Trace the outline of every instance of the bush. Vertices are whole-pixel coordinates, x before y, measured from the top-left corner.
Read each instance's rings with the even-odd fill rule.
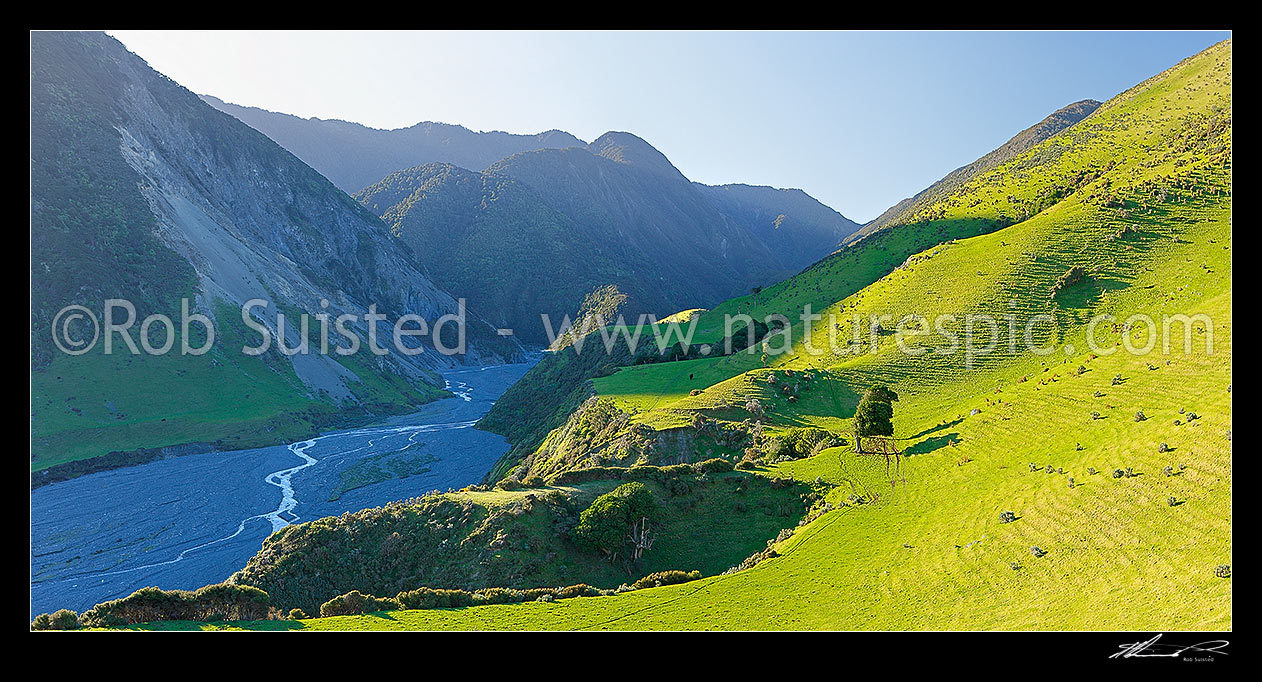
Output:
[[[1014,512],[1010,511],[1005,511],[1000,513],[999,517],[1000,523],[1010,523],[1016,520],[1016,516]]]
[[[474,605],[474,593],[458,589],[437,589],[422,587],[412,591],[400,592],[395,599],[405,608],[411,609],[455,608]]]
[[[577,584],[559,588],[556,592],[556,597],[562,599],[590,596],[597,596],[601,593],[597,588],[584,584]]]
[[[733,464],[727,460],[720,458],[712,458],[692,465],[693,469],[699,473],[721,473],[734,470]]]
[[[1067,288],[1087,280],[1087,272],[1083,267],[1074,265],[1060,277],[1053,286],[1050,297],[1055,298],[1059,292]]]
[[[40,614],[32,621],[31,626],[33,630],[47,631],[48,630],[72,630],[80,628],[80,621],[79,616],[76,612],[65,609],[61,609],[50,615],[46,613]]]
[[[683,583],[700,579],[703,575],[698,571],[667,570],[647,575],[634,582],[631,586],[635,590]]]
[[[1031,554],[1036,557],[1043,557],[1047,552],[1041,548],[1037,546],[1032,546],[1030,549]]]
[[[357,615],[382,611],[402,609],[402,606],[398,600],[393,598],[378,598],[372,595],[363,595],[357,589],[347,593],[333,598],[321,605],[320,610],[321,617]]]
[[[527,592],[511,588],[497,587],[492,587],[476,590],[473,594],[474,604],[504,604],[519,603],[527,600]]]
[[[650,490],[637,480],[622,485],[610,492],[597,497],[590,506],[580,514],[578,525],[573,530],[574,539],[581,546],[613,557],[627,543],[626,536],[631,525],[644,517],[651,517],[656,509],[656,503]]]
[[[1221,578],[1226,578],[1231,576],[1231,569],[1230,565],[1217,565],[1214,571],[1214,576]]]
[[[260,620],[267,617],[270,609],[270,598],[267,592],[252,586],[221,583],[200,588],[196,591],[174,590],[162,590],[156,587],[143,588],[124,598],[98,604],[81,616],[83,624],[90,627],[110,627],[128,624],[159,621],[188,620],[204,622],[230,620]]]
[[[288,619],[293,621],[302,620],[308,619],[309,617],[302,609],[298,608],[294,608],[289,611],[288,615]]]

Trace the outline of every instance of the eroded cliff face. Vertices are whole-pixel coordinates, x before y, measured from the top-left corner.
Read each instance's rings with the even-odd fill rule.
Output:
[[[368,329],[362,318],[372,305],[389,319],[377,323],[380,346],[390,351],[371,362],[377,370],[435,386],[443,385],[433,371],[457,365],[501,361],[513,351],[481,320],[469,319],[468,353],[450,356],[435,351],[429,336],[420,342],[426,350],[413,356],[399,351],[392,342],[392,325],[401,314],[416,314],[432,323],[444,315],[459,313],[457,300],[431,283],[421,272],[415,258],[389,232],[379,219],[274,142],[228,115],[209,107],[192,93],[159,74],[112,39],[103,35],[77,35],[63,38],[88,42],[117,65],[118,151],[140,178],[139,187],[155,218],[158,238],[194,266],[198,282],[197,307],[213,317],[216,300],[229,303],[235,311],[252,298],[268,302],[254,309],[255,317],[277,335],[277,313],[327,313],[332,320],[345,313],[360,319],[349,327],[366,341]],[[319,354],[315,319],[309,335],[313,352],[286,356],[306,388],[342,400],[356,400],[348,385],[360,379],[332,356]],[[299,345],[298,325],[291,319],[284,333],[290,348]],[[331,343],[348,342],[331,333]],[[240,319],[216,322],[241,325]]]

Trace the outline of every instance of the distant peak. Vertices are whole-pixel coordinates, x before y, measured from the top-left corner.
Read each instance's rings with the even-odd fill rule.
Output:
[[[631,133],[616,131],[611,131],[604,134],[588,145],[588,150],[597,155],[615,162],[646,169],[679,174],[679,172],[663,154],[643,139]]]

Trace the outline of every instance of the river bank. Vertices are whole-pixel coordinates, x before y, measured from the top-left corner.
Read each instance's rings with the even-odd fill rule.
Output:
[[[509,446],[501,436],[471,428],[505,390],[531,367],[533,363],[468,368],[443,374],[454,397],[425,405],[415,413],[394,417],[374,426],[332,432],[301,442],[240,451],[193,454],[89,474],[32,490],[32,615],[61,608],[81,610],[152,584],[169,589],[191,589],[225,580],[256,552],[267,535],[285,525],[380,505],[390,501],[477,483]],[[406,452],[424,456],[424,466],[346,490],[347,471]]]

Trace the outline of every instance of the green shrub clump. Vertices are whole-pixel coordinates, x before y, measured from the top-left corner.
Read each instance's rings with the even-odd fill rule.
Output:
[[[355,615],[390,610],[397,610],[403,608],[398,599],[392,598],[378,598],[371,595],[364,595],[357,590],[353,590],[347,593],[333,598],[321,605],[320,610],[321,617]]]
[[[597,497],[590,506],[580,514],[579,522],[573,531],[573,537],[580,546],[614,558],[627,542],[627,534],[633,523],[652,516],[656,508],[656,503],[651,492],[642,482],[634,481],[621,485],[610,492]]]
[[[49,630],[72,630],[80,628],[80,620],[79,616],[76,612],[66,609],[62,609],[50,614],[45,613],[38,615],[32,622],[30,627],[34,630],[46,631]]]

